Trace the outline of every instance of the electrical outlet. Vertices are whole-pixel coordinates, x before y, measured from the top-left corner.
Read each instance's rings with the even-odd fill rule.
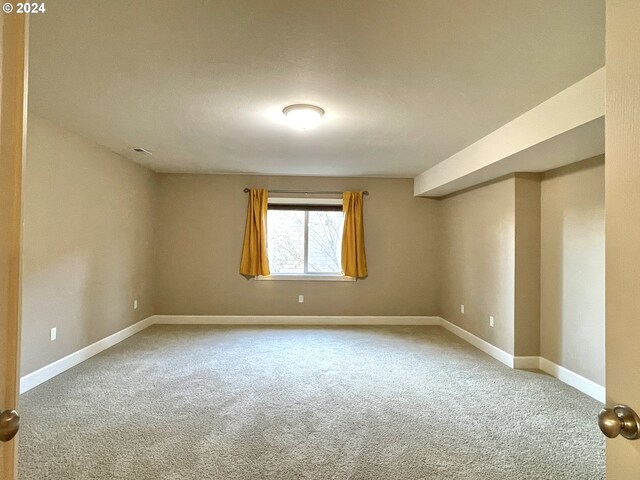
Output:
[[[460,306],[460,310],[463,315],[465,312],[465,308],[464,304],[461,304]]]
[[[138,301],[136,298],[133,302],[133,306],[134,310],[138,308]]]
[[[490,327],[494,327],[494,316],[490,316],[489,319],[489,321]]]
[[[53,327],[55,328],[51,328],[50,333],[50,341],[55,341],[57,337],[57,328]]]
[[[298,303],[304,303],[304,295],[299,295],[298,298]]]

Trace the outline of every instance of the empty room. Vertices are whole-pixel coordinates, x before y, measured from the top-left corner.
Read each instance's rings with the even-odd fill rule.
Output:
[[[57,0],[23,3],[5,1],[0,26],[2,63],[0,125],[0,476],[3,480],[178,479],[468,479],[473,480],[640,479],[640,321],[640,161],[640,3],[633,0]]]

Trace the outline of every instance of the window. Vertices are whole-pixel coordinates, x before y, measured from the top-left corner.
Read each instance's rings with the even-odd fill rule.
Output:
[[[344,220],[341,203],[326,200],[324,204],[300,204],[292,203],[292,199],[280,200],[270,199],[267,216],[267,245],[271,275],[298,275],[323,277],[330,276],[341,276],[341,253],[343,222]]]

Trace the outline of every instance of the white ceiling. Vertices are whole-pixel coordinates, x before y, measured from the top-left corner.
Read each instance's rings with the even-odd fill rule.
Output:
[[[46,15],[31,15],[30,110],[157,171],[359,176],[413,176],[447,158],[604,65],[604,0],[154,0],[49,0]],[[316,130],[301,132],[288,128],[280,111],[290,103],[314,103],[327,110]],[[151,157],[128,151],[128,146],[141,146],[155,153]]]

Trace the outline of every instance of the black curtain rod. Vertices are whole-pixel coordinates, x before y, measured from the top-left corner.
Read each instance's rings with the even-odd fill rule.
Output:
[[[293,190],[269,190],[269,193],[304,194],[333,194],[338,195],[344,193],[341,191],[315,191]],[[369,195],[369,192],[365,190],[362,192],[365,196]],[[243,192],[247,193],[251,190],[249,188],[245,188]]]

